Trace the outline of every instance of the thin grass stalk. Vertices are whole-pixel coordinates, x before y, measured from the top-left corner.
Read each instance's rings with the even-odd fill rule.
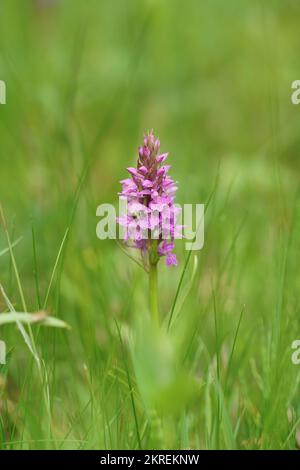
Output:
[[[44,361],[40,359],[37,349],[32,329],[30,323],[27,326],[32,348],[33,355],[37,364],[37,367],[41,383],[47,412],[49,421],[49,436],[52,437],[51,426],[52,420],[51,413],[50,394],[49,387],[48,376],[46,368]],[[0,202],[0,217],[7,240],[9,250],[13,268],[15,275],[20,296],[23,309],[26,314],[28,311],[23,290],[21,283],[16,261],[14,255],[11,241],[7,225],[2,205]]]

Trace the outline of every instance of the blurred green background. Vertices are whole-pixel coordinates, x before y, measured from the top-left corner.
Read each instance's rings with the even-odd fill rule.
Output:
[[[7,83],[7,105],[0,105],[0,196],[12,241],[22,237],[14,252],[29,312],[40,310],[52,277],[47,310],[70,324],[70,332],[32,326],[37,348],[46,365],[42,383],[31,355],[15,325],[0,326],[0,338],[6,341],[9,352],[7,364],[0,369],[0,448],[295,448],[299,443],[299,368],[291,363],[291,341],[300,337],[299,268],[300,201],[299,196],[300,107],[291,105],[291,82],[300,78],[298,45],[300,6],[297,0],[250,1],[106,0],[0,0],[0,79]],[[147,277],[125,256],[114,241],[99,241],[96,237],[96,207],[103,202],[117,203],[117,194],[127,166],[133,165],[145,130],[152,128],[160,137],[163,150],[170,152],[171,174],[179,183],[177,203],[205,203],[212,194],[205,218],[205,242],[193,277],[194,253],[185,276],[172,330],[156,332],[148,325]],[[168,317],[187,254],[183,242],[177,242],[179,268],[160,267],[160,309],[162,319]],[[0,281],[15,309],[23,310],[13,263],[8,253],[0,257]],[[8,245],[3,229],[0,236],[0,251]],[[67,236],[59,257],[58,252],[67,229]],[[1,300],[1,311],[7,311],[7,304]],[[48,393],[48,409],[44,399]]]

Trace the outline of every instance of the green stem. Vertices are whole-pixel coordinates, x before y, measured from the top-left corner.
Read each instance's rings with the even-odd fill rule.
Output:
[[[159,324],[158,300],[158,291],[157,270],[157,263],[153,263],[155,264],[150,264],[149,275],[149,290],[150,308],[151,314],[153,321],[157,324]]]

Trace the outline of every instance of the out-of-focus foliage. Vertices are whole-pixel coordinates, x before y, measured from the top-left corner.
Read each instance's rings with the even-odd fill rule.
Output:
[[[47,310],[73,327],[68,331],[33,328],[36,345],[45,365],[50,401],[45,400],[45,386],[18,330],[10,325],[0,326],[0,339],[7,341],[8,363],[0,368],[0,447],[7,448],[244,448],[294,448],[299,415],[299,368],[291,363],[291,342],[300,336],[299,307],[299,161],[300,145],[299,130],[300,108],[291,104],[291,83],[300,77],[298,47],[300,6],[297,0],[250,1],[106,0],[0,0],[0,79],[7,83],[7,105],[0,105],[0,199],[4,208],[12,240],[23,239],[13,248],[29,312],[41,310],[52,277]],[[182,242],[177,242],[179,268],[159,268],[161,332],[152,331],[147,319],[147,276],[125,256],[114,241],[99,241],[96,237],[96,207],[103,202],[117,203],[119,180],[125,177],[125,167],[134,164],[143,131],[153,127],[160,137],[163,149],[169,150],[172,176],[179,181],[178,203],[204,203],[216,188],[205,216],[205,246],[199,254],[199,266],[188,296],[179,304],[170,331],[166,331],[167,320],[187,253]],[[17,282],[8,252],[0,257],[1,282],[17,311],[23,311]],[[192,261],[183,280],[183,290],[192,276]],[[5,233],[0,232],[0,252],[7,247]],[[68,227],[68,234],[58,260],[57,255]]]

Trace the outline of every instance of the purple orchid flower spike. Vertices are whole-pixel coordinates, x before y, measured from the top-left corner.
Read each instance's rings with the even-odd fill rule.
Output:
[[[166,266],[177,265],[177,259],[174,251],[174,238],[182,238],[182,227],[175,222],[180,210],[174,205],[174,201],[177,188],[175,183],[168,173],[171,166],[164,164],[169,154],[160,152],[160,140],[155,138],[153,130],[144,136],[143,145],[139,147],[136,167],[127,167],[130,177],[121,181],[122,189],[120,196],[127,200],[128,210],[126,216],[118,218],[117,222],[125,228],[125,241],[127,245],[140,250],[144,265],[149,272],[150,280],[150,299],[152,303],[151,308],[154,316],[158,317],[157,309],[154,304],[158,301],[153,299],[157,294],[152,293],[157,290],[156,269],[157,264],[161,257],[165,257]]]
[[[166,257],[167,266],[177,265],[177,259],[174,253],[174,238],[181,238],[182,227],[176,224],[176,219],[179,209],[173,205],[177,188],[175,183],[168,174],[171,165],[164,165],[169,153],[160,153],[160,143],[152,131],[144,136],[143,145],[139,147],[137,164],[136,168],[130,167],[126,168],[131,177],[121,181],[122,187],[121,196],[127,199],[128,207],[127,217],[118,219],[118,223],[126,228],[126,240],[129,245],[140,250],[145,264],[156,262],[162,257]]]
[[[174,238],[182,238],[182,226],[177,224],[176,219],[181,210],[174,203],[177,186],[168,173],[171,167],[165,163],[169,153],[160,153],[160,141],[154,137],[153,130],[144,136],[143,145],[139,147],[136,167],[127,167],[130,177],[121,181],[122,189],[120,196],[127,201],[127,214],[123,217],[118,217],[117,222],[125,228],[125,243],[129,246],[135,248],[140,251],[144,266],[149,273],[150,310],[155,321],[159,322],[157,286],[157,264],[163,256],[167,266],[177,266],[177,260],[174,250]]]

